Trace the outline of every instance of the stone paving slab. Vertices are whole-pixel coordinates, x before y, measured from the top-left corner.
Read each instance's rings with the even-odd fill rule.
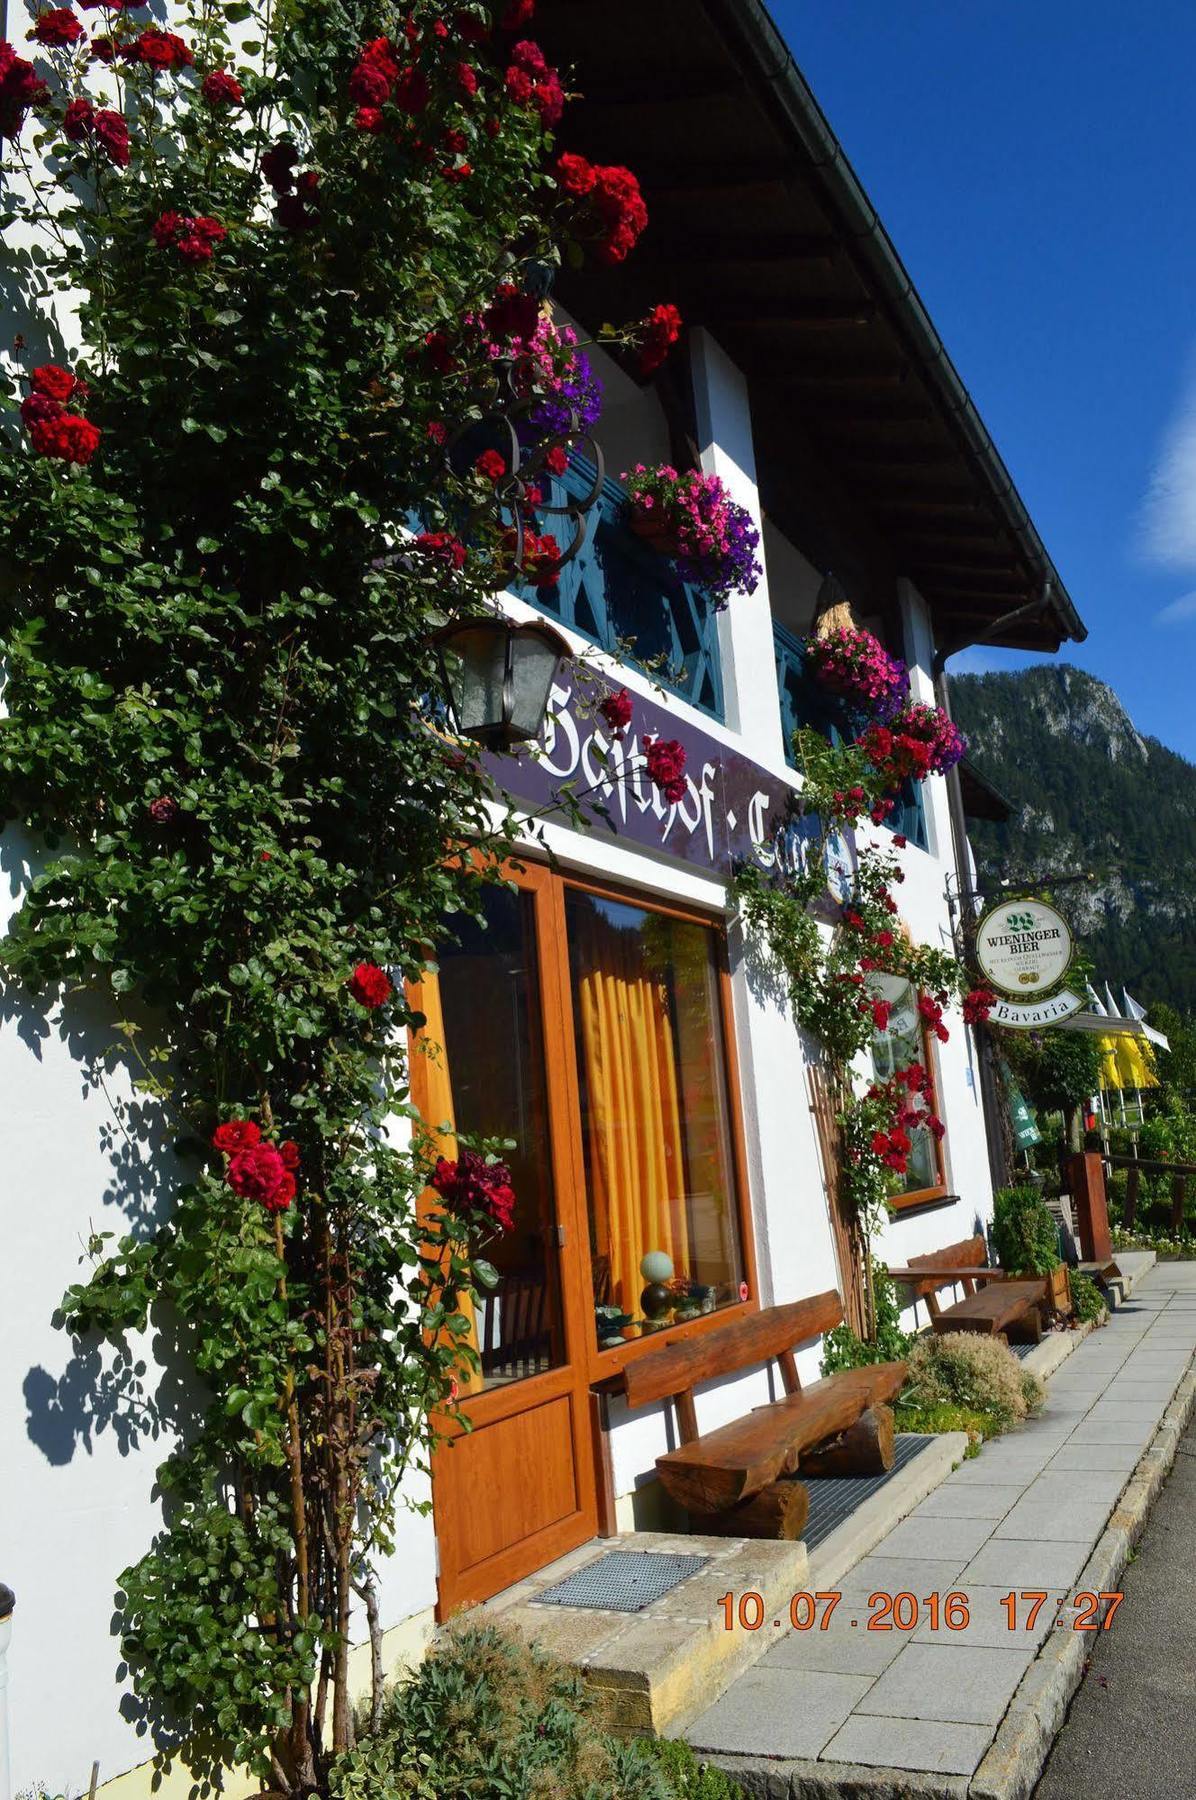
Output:
[[[749,1794],[812,1800],[814,1796],[970,1796],[972,1800],[1026,1800],[1079,1674],[1088,1645],[1071,1627],[1075,1592],[1114,1586],[1196,1396],[1196,1265],[1164,1265],[1141,1276],[1141,1304],[1129,1303],[1075,1348],[1054,1378],[1041,1417],[963,1463],[836,1584],[844,1595],[827,1633],[787,1634],[686,1731],[691,1742],[736,1776]],[[869,1632],[866,1597],[874,1591],[914,1596],[917,1621],[905,1632]],[[1012,1590],[1048,1592],[1032,1631],[1026,1631],[1022,1604],[1012,1636],[1002,1598]],[[855,1682],[860,1690],[818,1750],[766,1750],[763,1742],[812,1743],[850,1692],[831,1681]],[[952,1590],[968,1595],[969,1621],[960,1631],[948,1630],[941,1605]],[[813,1712],[808,1731],[799,1721],[806,1692]],[[768,1704],[783,1722],[766,1723]],[[938,1618],[927,1602],[938,1593]]]

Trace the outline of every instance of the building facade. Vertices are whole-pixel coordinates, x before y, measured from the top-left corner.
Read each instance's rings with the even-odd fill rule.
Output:
[[[683,353],[661,375],[642,382],[594,348],[606,405],[597,436],[607,470],[583,548],[550,596],[507,595],[513,615],[550,617],[582,658],[559,672],[540,755],[496,762],[496,780],[535,816],[510,888],[493,891],[487,929],[448,937],[419,997],[428,1027],[413,1056],[413,1089],[429,1126],[511,1138],[520,1216],[493,1252],[499,1283],[476,1309],[481,1372],[463,1402],[475,1429],[436,1452],[430,1493],[419,1484],[381,1576],[381,1612],[393,1665],[417,1652],[436,1619],[495,1593],[600,1532],[673,1524],[653,1472],[676,1429],[666,1406],[630,1413],[603,1389],[627,1361],[762,1308],[846,1285],[842,1233],[819,1115],[818,1050],[794,1026],[773,974],[741,933],[728,883],[743,859],[771,866],[804,852],[787,814],[795,726],[830,726],[801,648],[832,574],[863,623],[908,663],[915,700],[943,700],[945,657],[974,640],[1049,651],[1084,629],[877,218],[763,9],[740,0],[563,7],[545,22],[546,48],[583,76],[571,133],[585,154],[638,168],[652,222],[633,264],[564,279],[558,305],[580,332],[671,297],[688,321]],[[137,1389],[174,1376],[160,1365],[152,1332],[132,1367],[55,1332],[52,1314],[93,1230],[143,1230],[156,1211],[152,1169],[121,1135],[121,1110],[139,1102],[101,1069],[113,1022],[73,996],[49,1019],[14,992],[0,1014],[0,1085],[14,1129],[0,1147],[8,1284],[0,1322],[4,1481],[0,1485],[0,1573],[18,1592],[10,1687],[15,1786],[79,1787],[96,1758],[105,1782],[131,1775],[155,1750],[122,1679],[112,1619],[114,1574],[143,1551],[160,1515],[152,1474],[166,1447],[141,1428]],[[992,1196],[981,1048],[956,1011],[947,1043],[922,1042],[915,995],[895,993],[892,1021],[872,1047],[878,1075],[913,1053],[928,1057],[946,1137],[922,1144],[875,1253],[896,1264],[984,1228]],[[717,614],[629,529],[618,476],[636,461],[717,472],[762,531],[764,578]],[[965,783],[949,776],[911,791],[890,826],[906,836],[900,922],[917,942],[952,948],[960,917]],[[687,795],[665,803],[641,774],[647,735],[678,738],[687,748]],[[770,1397],[763,1371],[703,1390],[697,1420],[707,1429]],[[0,908],[9,909],[38,868],[39,846],[0,836]],[[635,710],[627,739],[612,743],[593,707],[596,682],[628,688]],[[585,794],[586,829],[551,802],[561,782]],[[555,498],[593,486],[594,469],[577,458]],[[634,28],[639,73],[629,84],[615,50]],[[800,1353],[802,1379],[817,1375],[819,1346]]]

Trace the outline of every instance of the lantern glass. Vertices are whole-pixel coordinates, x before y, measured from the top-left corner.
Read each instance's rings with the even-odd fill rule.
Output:
[[[549,627],[536,624],[519,625],[498,617],[466,621],[443,632],[438,643],[456,731],[493,750],[509,749],[513,744],[538,737],[545,715],[552,679],[560,656],[568,651],[564,640]]]

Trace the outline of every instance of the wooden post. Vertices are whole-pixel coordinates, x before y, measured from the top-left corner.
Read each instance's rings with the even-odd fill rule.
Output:
[[[1067,1167],[1068,1185],[1073,1198],[1081,1243],[1082,1261],[1104,1264],[1112,1259],[1112,1243],[1109,1229],[1103,1159],[1098,1152],[1080,1152],[1069,1159]]]
[[[782,1479],[770,1484],[734,1508],[710,1515],[691,1514],[691,1523],[699,1535],[737,1536],[792,1541],[797,1539],[805,1525],[809,1509],[809,1491],[801,1481]]]
[[[1172,1205],[1171,1226],[1172,1236],[1177,1238],[1182,1234],[1184,1219],[1187,1182],[1187,1175],[1177,1174],[1172,1181]]]
[[[810,1452],[802,1454],[800,1467],[801,1477],[856,1476],[888,1472],[892,1468],[895,1458],[895,1421],[892,1407],[879,1404],[865,1410],[855,1424],[825,1444]]]

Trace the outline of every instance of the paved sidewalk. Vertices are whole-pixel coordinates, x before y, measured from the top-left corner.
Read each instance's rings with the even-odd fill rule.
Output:
[[[1085,1339],[1052,1377],[1043,1414],[962,1464],[837,1584],[843,1597],[825,1631],[794,1632],[783,1619],[774,1648],[689,1727],[689,1741],[750,1779],[750,1791],[781,1793],[816,1774],[830,1787],[838,1765],[923,1772],[908,1791],[964,1792],[1051,1624],[1070,1631],[1075,1615],[1073,1586],[1196,1351],[1196,1264],[1167,1264],[1152,1269],[1106,1327]],[[912,1594],[919,1603],[917,1624],[910,1630],[868,1630],[870,1594]],[[963,1631],[929,1618],[925,1596],[964,1592],[970,1617]],[[1003,1597],[1035,1590],[1049,1594],[1030,1628],[1030,1601],[1017,1600],[1012,1631]]]
[[[1125,1595],[1110,1630],[1094,1639],[1090,1666],[1035,1791],[1035,1800],[1074,1800],[1075,1796],[1103,1792],[1136,1796],[1135,1800],[1167,1800],[1196,1791],[1196,1555],[1196,1423],[1192,1423],[1180,1445],[1177,1460],[1152,1513],[1133,1563],[1126,1569],[1122,1584]]]

